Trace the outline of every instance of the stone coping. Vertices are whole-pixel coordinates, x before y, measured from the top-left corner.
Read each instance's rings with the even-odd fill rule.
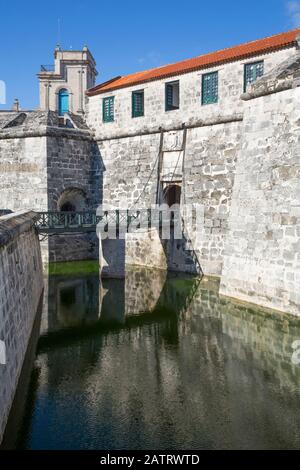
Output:
[[[243,113],[235,113],[237,114],[230,115],[218,116],[204,120],[197,120],[193,119],[179,125],[173,125],[162,127],[157,126],[150,128],[144,127],[139,130],[133,132],[121,133],[114,133],[110,136],[96,136],[95,141],[100,142],[111,140],[115,140],[124,138],[137,137],[141,136],[146,135],[158,134],[162,132],[167,132],[180,131],[186,129],[192,129],[232,123],[239,122],[243,121]]]
[[[86,140],[90,141],[93,140],[93,135],[90,130],[76,129],[71,129],[65,128],[44,126],[34,130],[22,129],[12,129],[14,128],[0,130],[0,140],[14,139],[17,138],[40,137],[58,137],[76,140]]]
[[[289,58],[269,73],[263,76],[254,83],[252,85],[246,93],[241,96],[242,100],[246,101],[276,93],[296,88],[300,86],[300,52],[298,49],[295,55]]]
[[[0,218],[0,249],[7,245],[18,237],[23,233],[29,230],[33,227],[38,214],[33,211],[24,210],[10,214],[5,215]]]

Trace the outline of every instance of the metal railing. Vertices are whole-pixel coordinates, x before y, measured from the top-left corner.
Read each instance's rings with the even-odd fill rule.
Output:
[[[13,211],[5,209],[0,209],[0,217],[6,215],[11,214]]]
[[[77,232],[95,232],[98,226],[100,231],[108,232],[109,226],[117,229],[117,235],[121,232],[133,231],[140,228],[148,229],[155,227],[160,229],[167,225],[174,226],[178,221],[180,224],[180,213],[153,209],[125,210],[119,210],[117,209],[104,211],[98,214],[94,211],[58,212],[59,211],[37,212],[36,227],[39,233],[43,234]]]
[[[40,70],[42,72],[54,72],[55,70],[55,66],[53,65],[41,65]]]
[[[47,212],[39,212],[38,217],[36,221],[36,226],[39,232],[43,234],[52,233],[62,233],[78,231],[82,232],[85,231],[95,231],[97,224],[97,219],[96,212],[84,212],[60,212],[51,211]]]
[[[37,230],[39,234],[45,236],[53,234],[54,235],[73,233],[87,233],[91,232],[98,233],[108,232],[108,238],[120,238],[121,234],[130,233],[141,228],[148,230],[152,228],[158,228],[160,237],[164,228],[174,229],[175,225],[180,223],[180,234],[181,238],[184,242],[185,250],[189,251],[192,262],[195,267],[198,274],[202,274],[202,268],[192,242],[186,229],[184,221],[179,211],[165,211],[157,209],[123,210],[106,210],[98,214],[94,211],[59,212],[55,211],[37,213],[35,224]]]

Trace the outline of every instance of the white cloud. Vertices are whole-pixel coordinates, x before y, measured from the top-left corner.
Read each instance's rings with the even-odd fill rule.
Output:
[[[293,1],[288,1],[286,7],[287,5],[287,12],[293,27],[298,28],[296,27],[300,27],[300,1],[292,0]]]
[[[145,56],[138,59],[138,63],[143,66],[151,67],[155,67],[160,65],[161,61],[161,54],[155,51],[149,51]]]
[[[0,81],[0,104],[6,104],[6,89],[5,82],[1,80]]]

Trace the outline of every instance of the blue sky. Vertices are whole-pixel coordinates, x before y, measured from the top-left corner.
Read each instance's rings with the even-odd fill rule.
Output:
[[[58,19],[60,19],[61,29],[60,41],[63,48],[79,49],[86,43],[95,57],[99,74],[97,81],[99,83],[117,75],[121,75],[181,60],[226,47],[274,34],[300,26],[300,0],[253,0],[249,3],[238,0],[213,0],[209,2],[201,0],[153,0],[145,2],[133,0],[95,1],[70,0],[45,2],[39,1],[1,0],[0,6],[1,28],[1,45],[0,80],[5,80],[7,91],[7,106],[0,105],[0,109],[10,108],[15,97],[19,98],[23,109],[33,109],[38,106],[38,86],[36,74],[41,64],[53,64],[53,51],[58,39]]]

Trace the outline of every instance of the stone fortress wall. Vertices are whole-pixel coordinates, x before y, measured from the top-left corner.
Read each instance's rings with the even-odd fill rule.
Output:
[[[72,114],[61,117],[51,111],[0,113],[0,208],[15,210],[26,207],[36,210],[60,210],[70,202],[75,210],[94,209],[102,202],[109,207],[148,208],[157,201],[157,190],[159,186],[159,202],[163,202],[163,191],[174,183],[181,189],[181,204],[199,205],[201,215],[200,232],[197,239],[187,217],[185,221],[188,239],[205,275],[222,277],[222,293],[299,314],[299,297],[296,293],[299,265],[298,232],[299,178],[297,170],[299,145],[297,108],[298,92],[295,81],[299,72],[299,53],[296,39],[287,46],[202,69],[100,93],[88,92],[86,121]],[[97,236],[78,235],[71,237],[51,237],[43,252],[50,252],[51,261],[97,258]],[[185,244],[172,242],[169,246],[163,246],[168,264],[173,270],[192,272],[188,265],[192,260],[179,254],[188,251]],[[218,71],[218,103],[201,105],[202,74]],[[252,85],[249,95],[241,97],[244,87],[244,65],[263,60],[265,76]],[[165,111],[165,84],[180,80],[179,110]],[[144,90],[144,116],[131,118],[131,94],[138,90]],[[102,119],[102,99],[114,95],[114,121],[105,124]],[[131,261],[145,256],[140,252],[131,250]],[[118,261],[113,243],[108,253]],[[126,262],[126,251],[120,253]],[[291,64],[296,65],[291,73]]]
[[[300,296],[299,292],[300,274],[300,97],[300,53],[295,60],[287,60],[278,70],[264,77],[252,86],[252,90],[246,98],[241,146],[241,150],[238,156],[232,203],[229,220],[229,230],[226,240],[224,261],[222,275],[221,293],[230,296],[292,313],[296,315],[300,315]]]
[[[132,208],[137,200],[137,207],[148,207],[155,202],[157,183],[157,157],[160,151],[161,139],[160,126],[164,130],[162,147],[164,159],[172,149],[173,164],[162,173],[162,181],[169,182],[178,159],[184,132],[181,128],[184,123],[187,128],[184,162],[180,170],[176,169],[176,176],[182,186],[181,202],[203,205],[203,215],[200,238],[194,240],[194,232],[189,232],[204,273],[210,275],[223,276],[224,254],[227,261],[235,250],[243,252],[245,245],[235,227],[239,216],[239,231],[247,234],[247,227],[251,230],[251,221],[243,220],[246,215],[239,199],[242,185],[245,200],[247,196],[247,178],[256,183],[261,191],[253,192],[253,205],[251,216],[258,220],[265,205],[264,187],[270,203],[276,206],[280,197],[284,202],[283,214],[287,217],[278,220],[278,230],[271,235],[271,228],[265,225],[265,234],[255,232],[251,243],[259,249],[254,237],[265,237],[268,249],[261,245],[261,251],[247,264],[244,258],[253,254],[245,252],[234,272],[236,284],[232,289],[222,288],[224,293],[295,313],[299,313],[299,298],[295,299],[294,306],[288,306],[286,300],[279,301],[281,296],[286,297],[286,292],[281,285],[289,283],[291,296],[296,297],[295,267],[299,264],[297,245],[297,221],[291,216],[290,203],[299,204],[299,193],[295,190],[299,182],[298,173],[293,174],[298,156],[297,118],[295,114],[297,105],[297,90],[290,90],[287,95],[279,91],[271,99],[266,91],[262,97],[249,102],[242,100],[244,64],[257,60],[264,60],[265,76],[276,72],[285,61],[296,59],[299,54],[294,47],[247,60],[226,64],[221,67],[204,70],[115,90],[89,97],[87,123],[93,128],[105,169],[103,184],[103,201],[117,207],[119,203]],[[201,74],[219,70],[219,103],[201,107]],[[180,80],[180,110],[165,112],[165,82]],[[131,119],[131,92],[144,89],[145,116]],[[114,95],[115,107],[114,123],[102,123],[102,99]],[[276,195],[267,189],[273,171],[273,153],[279,145]],[[249,296],[241,294],[240,284],[255,273],[261,272],[249,284],[253,283]],[[277,272],[276,296],[273,288],[265,289],[268,279],[276,277],[273,264],[278,265]],[[258,267],[259,256],[270,260],[270,269],[264,271]],[[289,196],[286,172],[290,173],[293,180],[293,195]],[[282,235],[281,250],[276,250],[276,233]],[[293,128],[286,128],[283,123],[289,120],[290,112],[293,117]],[[291,251],[287,254],[285,236],[293,236],[289,243]],[[230,279],[231,265],[222,279]],[[244,179],[239,174],[235,183],[236,165]],[[246,140],[250,150],[245,152]],[[268,121],[270,128],[269,137],[267,133]],[[270,155],[271,160],[266,160],[266,155]],[[281,224],[287,224],[286,230]],[[293,148],[289,145],[293,140]]]
[[[42,263],[39,239],[33,225],[36,215],[32,212],[22,212],[11,214],[0,217],[0,353],[0,443],[2,439],[3,434],[18,383],[37,312],[43,289]]]
[[[90,131],[80,118],[72,115],[67,123],[63,126],[55,112],[37,111],[0,113],[0,204],[1,208],[17,211],[25,208],[37,211],[58,211],[66,202],[72,202],[76,210],[95,209],[98,205],[101,195],[101,184],[102,167],[98,150],[93,141]],[[75,236],[52,236],[42,244],[42,252],[44,261],[53,261],[81,259],[95,259],[98,255],[97,235],[77,235]]]

